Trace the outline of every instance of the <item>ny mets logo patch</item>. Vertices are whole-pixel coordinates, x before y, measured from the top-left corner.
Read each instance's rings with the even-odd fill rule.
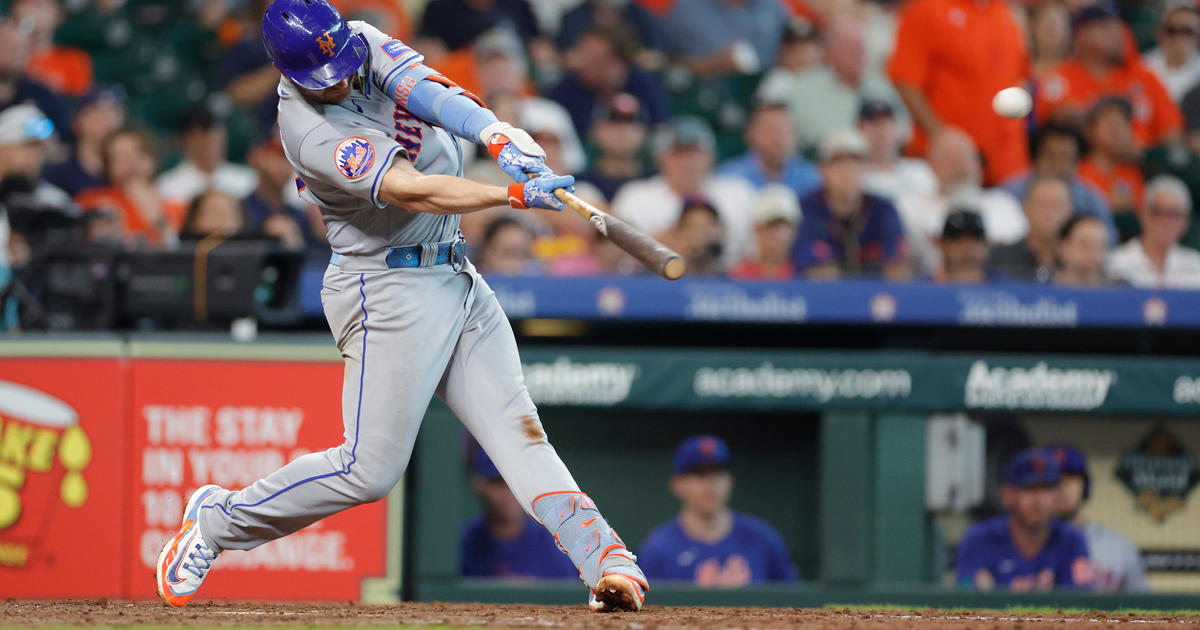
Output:
[[[317,38],[316,41],[319,46],[322,53],[332,57],[335,53],[335,42],[327,30],[322,36]]]
[[[369,141],[361,137],[351,137],[342,141],[335,150],[335,161],[337,168],[343,175],[352,180],[362,178],[371,170],[375,157],[375,150]]]

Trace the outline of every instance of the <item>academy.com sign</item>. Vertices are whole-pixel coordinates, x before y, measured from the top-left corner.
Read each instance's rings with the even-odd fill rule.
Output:
[[[912,391],[912,377],[906,369],[834,369],[777,367],[768,362],[752,368],[701,368],[694,374],[693,389],[696,396],[702,398],[809,398],[823,404],[836,399],[848,400],[901,399],[909,397]]]
[[[1000,409],[1088,410],[1103,406],[1111,387],[1117,381],[1117,373],[1111,370],[1051,368],[1043,361],[1030,368],[989,366],[986,361],[978,360],[971,365],[965,387],[965,403],[967,408]]]
[[[608,362],[576,362],[565,356],[561,356],[552,362],[536,362],[522,364],[526,385],[534,402],[538,404],[589,405],[611,406],[626,401],[639,368],[636,364]]]

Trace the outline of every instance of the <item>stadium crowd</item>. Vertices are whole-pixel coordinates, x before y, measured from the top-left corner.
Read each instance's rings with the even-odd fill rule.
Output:
[[[906,0],[578,0],[572,3],[531,0],[334,0],[350,19],[364,19],[413,45],[430,64],[485,100],[500,117],[526,129],[546,148],[552,169],[577,174],[579,193],[680,251],[695,274],[751,279],[828,279],[861,275],[943,282],[1029,281],[1091,286],[1200,288],[1200,227],[1192,220],[1193,201],[1200,192],[1200,8],[1191,0],[1163,0],[1114,6],[1103,0]],[[328,254],[318,211],[300,201],[273,122],[278,76],[261,45],[258,25],[266,0],[10,0],[0,5],[0,292],[53,247],[172,248],[182,241],[266,237],[317,259]],[[486,273],[574,275],[638,273],[639,266],[572,215],[497,209],[463,217],[474,261]],[[1005,120],[992,111],[993,94],[1014,84],[1029,88],[1036,107],[1025,120]],[[467,176],[499,184],[506,178],[479,147],[466,146]]]

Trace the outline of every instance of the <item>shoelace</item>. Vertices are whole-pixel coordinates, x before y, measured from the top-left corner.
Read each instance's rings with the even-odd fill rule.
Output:
[[[203,578],[206,571],[210,569],[213,561],[218,555],[203,543],[197,543],[187,557],[190,563],[185,563],[181,565],[181,569],[185,570],[197,578]]]

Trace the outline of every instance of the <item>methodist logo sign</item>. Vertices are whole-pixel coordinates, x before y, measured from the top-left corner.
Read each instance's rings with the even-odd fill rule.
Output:
[[[1163,428],[1159,427],[1146,436],[1134,449],[1123,455],[1117,468],[1116,475],[1136,497],[1136,506],[1161,523],[1170,514],[1180,509],[1192,490],[1200,480],[1200,467],[1192,456],[1186,452],[1180,442]]]

